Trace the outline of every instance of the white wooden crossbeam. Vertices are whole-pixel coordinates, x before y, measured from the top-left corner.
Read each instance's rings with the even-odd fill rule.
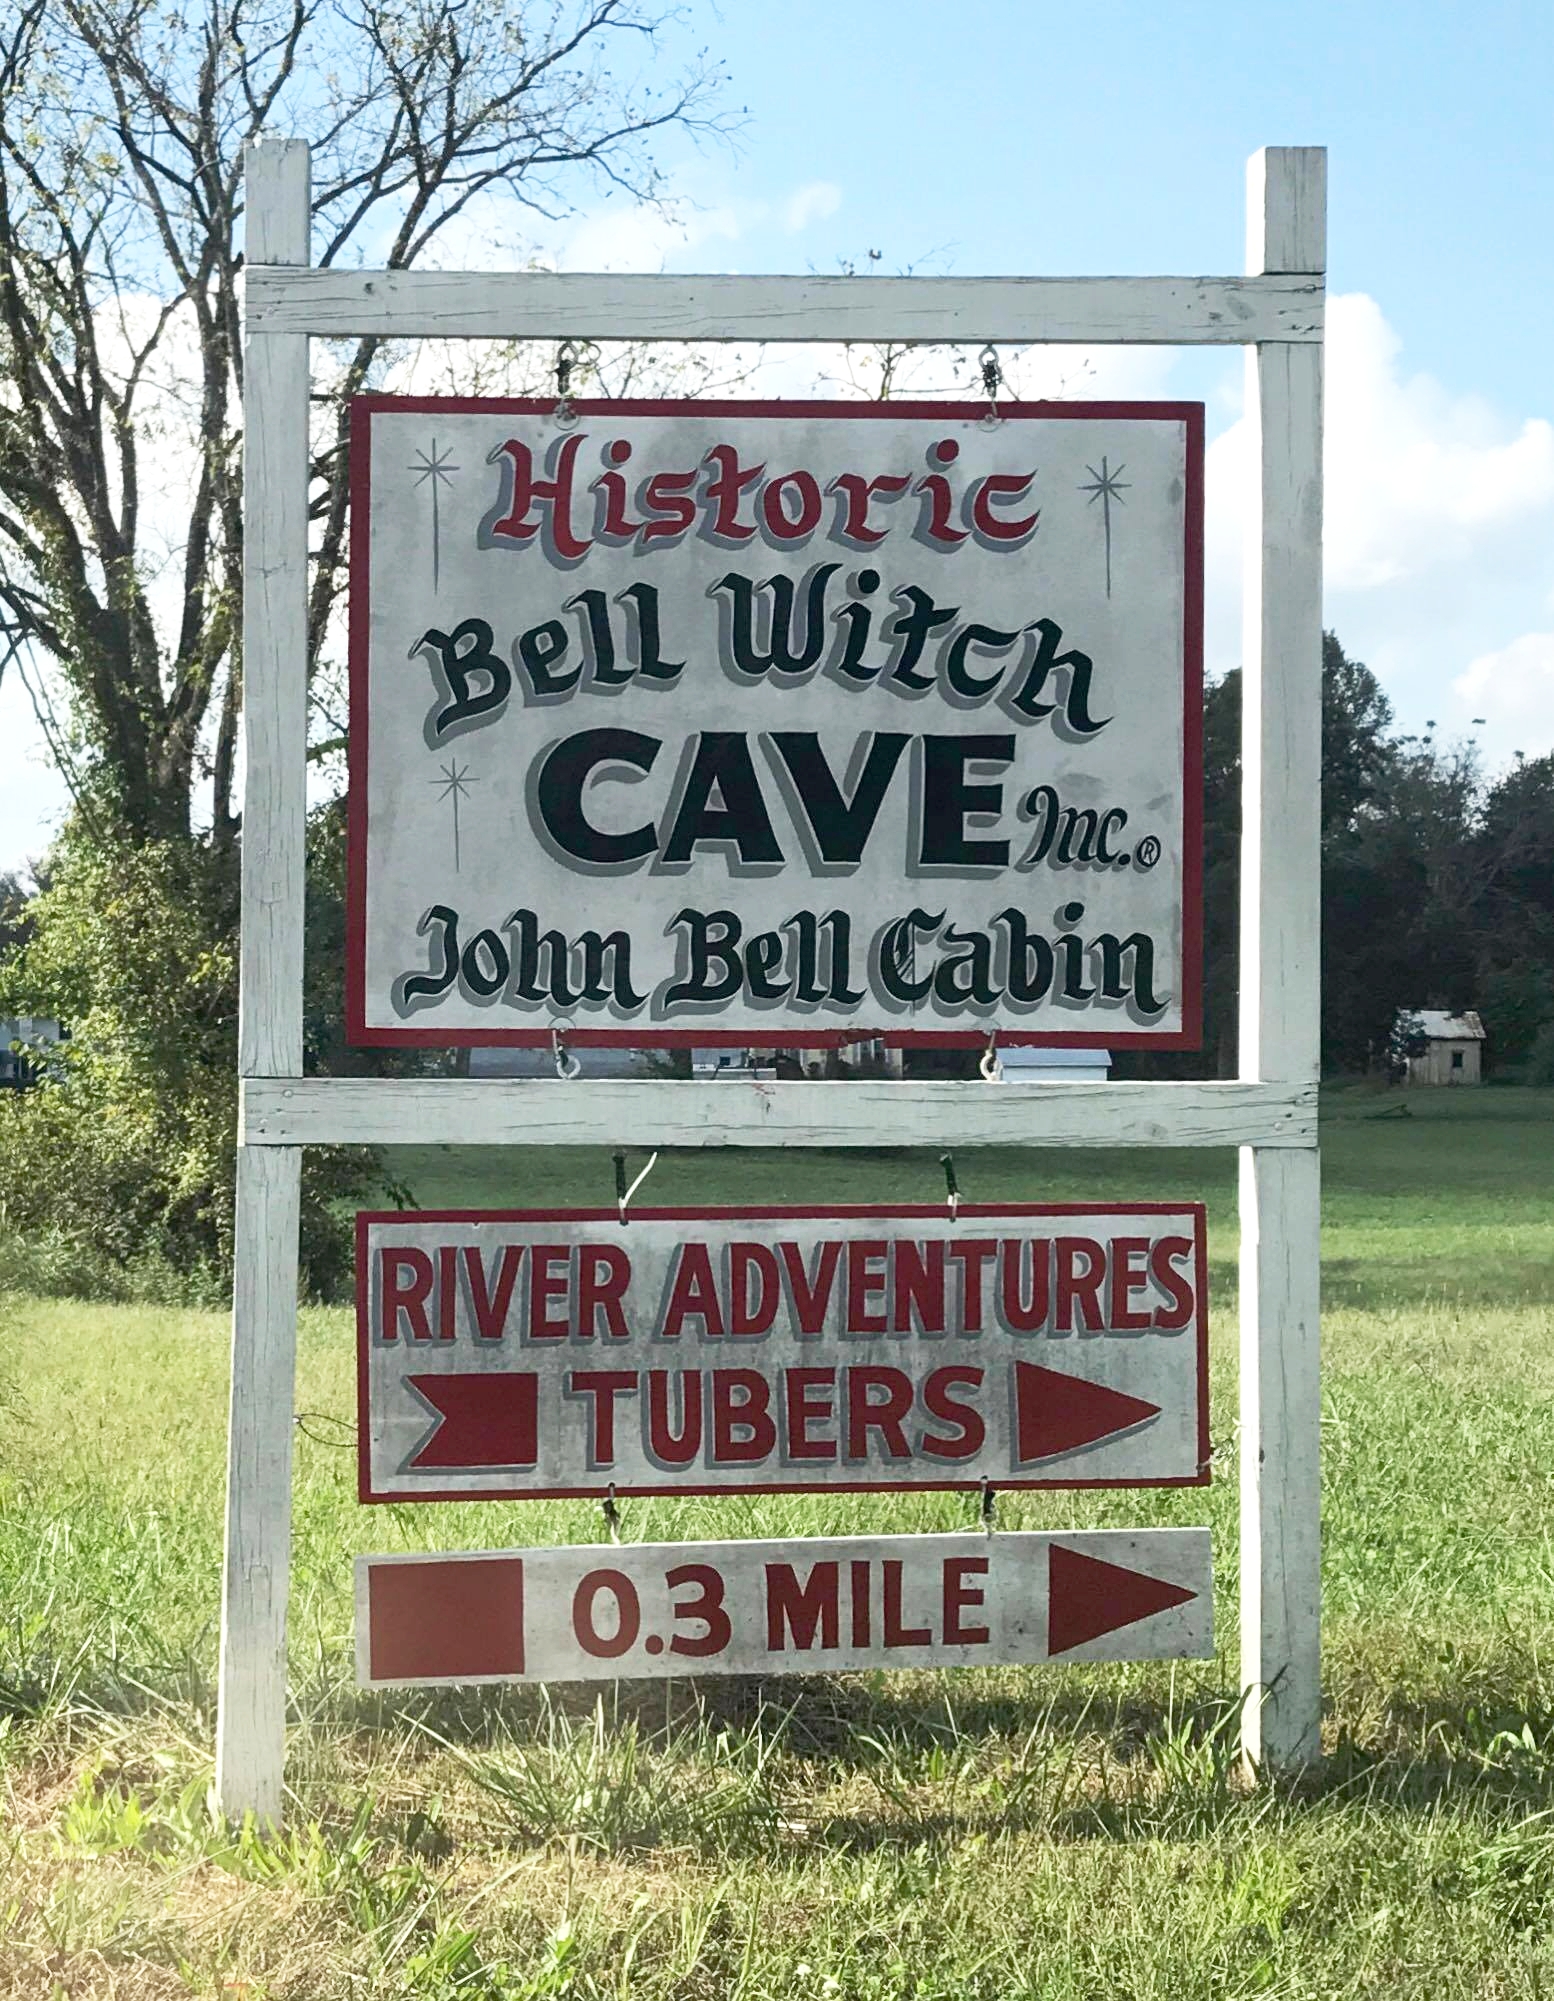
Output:
[[[253,332],[345,336],[786,342],[844,341],[1227,345],[1267,342],[1318,343],[1322,340],[1324,287],[1320,274],[1190,277],[998,278],[678,275],[313,270],[247,266],[247,322]]]
[[[1283,1150],[1316,1146],[1316,1084],[1293,1087],[1240,1082],[991,1084],[915,1081],[808,1082],[625,1080],[252,1078],[242,1086],[242,1134],[246,1146],[457,1144],[725,1147],[782,1146],[860,1147],[897,1146],[1225,1147],[1248,1143]]]

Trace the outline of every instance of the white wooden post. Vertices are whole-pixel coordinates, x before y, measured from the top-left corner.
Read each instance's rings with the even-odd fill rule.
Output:
[[[297,1077],[302,1066],[309,368],[307,335],[259,333],[249,326],[245,342],[244,549],[244,732],[240,1052],[242,1078]],[[279,1823],[283,1790],[292,1444],[301,1150],[239,1146],[237,1171],[232,1367],[216,1770],[217,1799],[224,1813]],[[245,165],[247,266],[308,264],[310,219],[309,154],[303,143],[266,140],[249,148]]]
[[[1263,342],[1248,353],[1248,412],[1258,444],[1258,481],[1246,524],[1240,982],[1240,1067],[1242,1079],[1298,1085],[1316,1080],[1319,1064],[1319,962],[1322,364],[1320,343]],[[1319,1256],[1319,1156],[1316,1149],[1277,1149],[1253,1143],[1240,1148],[1240,1541],[1243,1750],[1250,1764],[1268,1770],[1301,1766],[1320,1755]],[[1325,266],[1325,149],[1271,147],[1253,156],[1248,169],[1248,271],[1321,274]]]

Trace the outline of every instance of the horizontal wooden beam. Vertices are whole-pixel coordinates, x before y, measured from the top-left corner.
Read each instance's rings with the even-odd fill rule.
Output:
[[[1320,341],[1323,325],[1324,280],[1308,274],[1207,277],[886,277],[444,272],[434,271],[359,272],[250,265],[246,275],[248,332],[351,336],[720,341],[1235,344]]]
[[[252,1078],[242,1085],[241,1136],[248,1145],[606,1145],[702,1147],[823,1146],[1227,1147],[1245,1144],[1298,1148],[1316,1145],[1316,1086],[1245,1083],[1043,1083],[601,1080]]]

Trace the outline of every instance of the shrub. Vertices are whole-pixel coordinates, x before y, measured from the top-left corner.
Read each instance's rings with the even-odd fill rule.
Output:
[[[78,825],[64,835],[50,858],[50,885],[29,904],[27,941],[0,965],[0,1012],[58,1016],[71,1032],[41,1084],[0,1099],[0,1202],[18,1259],[52,1290],[116,1291],[126,1296],[220,1297],[230,1282],[236,1125],[236,855],[191,841],[109,845],[87,838]],[[349,1267],[349,1237],[335,1204],[372,1184],[371,1161],[322,1149],[305,1155],[302,1245],[304,1284],[316,1296],[335,1293]]]

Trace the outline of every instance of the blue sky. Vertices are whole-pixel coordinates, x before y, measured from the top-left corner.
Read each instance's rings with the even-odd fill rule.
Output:
[[[805,237],[804,253],[818,265],[877,246],[896,264],[941,251],[941,267],[969,273],[1240,270],[1243,258],[1242,167],[1261,144],[1325,144],[1331,152],[1330,278],[1335,290],[1371,293],[1406,340],[1410,364],[1522,408],[1547,392],[1554,227],[1554,10],[1547,5],[1304,0],[1304,4],[1051,4],[1051,0],[949,5],[939,0],[727,0],[690,9],[699,40],[724,52],[750,120],[734,167],[710,161],[709,186],[758,198],[793,182],[826,181],[840,190],[841,206]],[[752,230],[740,247],[744,268],[785,268],[793,253],[776,232]]]
[[[922,0],[694,0],[662,55],[705,44],[732,72],[728,104],[747,110],[736,147],[672,145],[663,157],[679,208],[672,224],[580,187],[578,213],[535,246],[569,268],[831,271],[842,259],[947,272],[1201,272],[1242,268],[1244,160],[1259,144],[1323,144],[1331,151],[1327,621],[1382,677],[1404,727],[1477,736],[1488,766],[1554,748],[1554,133],[1554,7],[1537,4],[1174,4],[1057,5],[1021,0],[949,6]],[[1202,395],[1210,407],[1209,663],[1218,672],[1238,658],[1238,493],[1246,475],[1239,353],[1129,350],[1010,358],[1026,393]],[[41,849],[61,795],[40,754],[18,681],[0,686],[0,868]],[[774,364],[777,390],[834,378],[838,358],[804,354]]]

